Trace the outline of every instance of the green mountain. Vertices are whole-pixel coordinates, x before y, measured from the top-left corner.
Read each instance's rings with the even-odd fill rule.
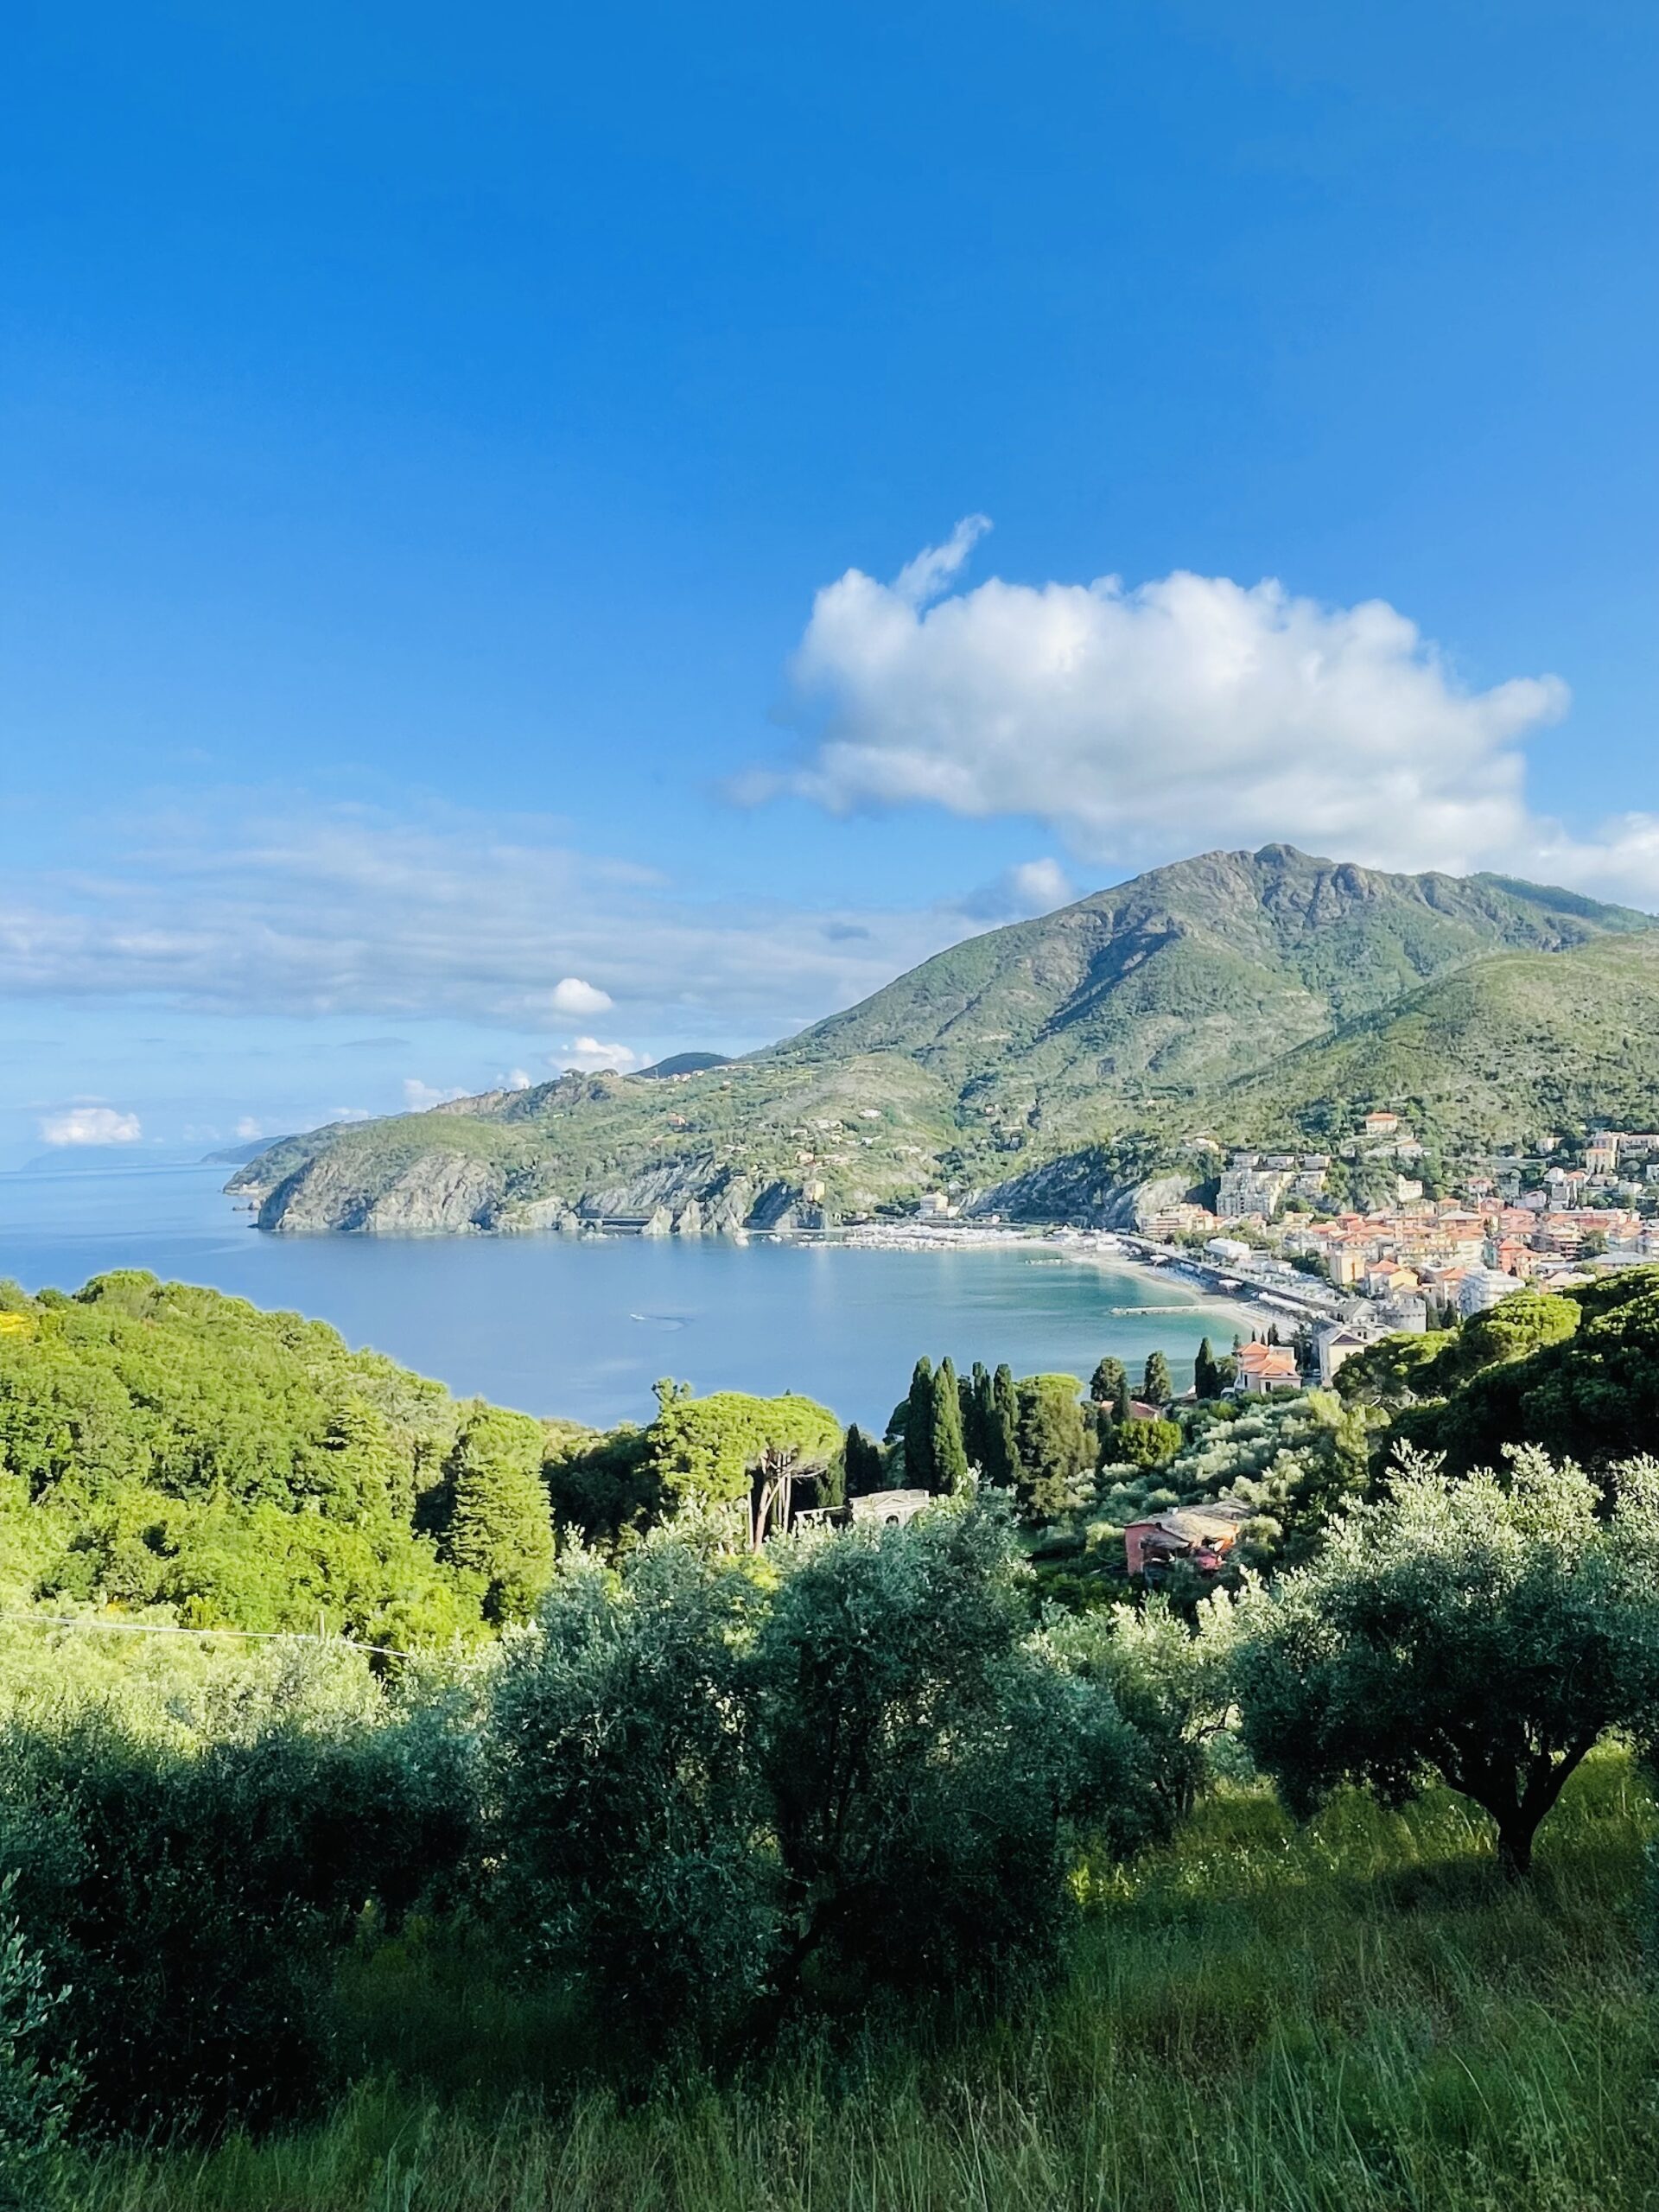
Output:
[[[1282,1057],[1268,1069],[1228,1087],[1219,1108],[1235,1130],[1268,1134],[1279,1128],[1313,1135],[1342,1128],[1341,1117],[1384,1105],[1402,1112],[1420,1129],[1460,1146],[1496,1145],[1517,1135],[1603,1123],[1649,1129],[1659,1120],[1659,931],[1593,940],[1557,957],[1520,954],[1488,957]]]
[[[1502,877],[1388,874],[1268,846],[1255,853],[1210,853],[949,949],[854,1007],[747,1059],[680,1075],[572,1077],[521,1093],[492,1093],[416,1116],[311,1133],[262,1154],[229,1186],[255,1198],[269,1229],[503,1230],[626,1220],[658,1232],[759,1227],[906,1206],[945,1181],[1040,1210],[1066,1183],[1031,1174],[1088,1148],[1110,1175],[1145,1169],[1166,1141],[1202,1127],[1224,1138],[1307,1128],[1382,1095],[1434,1099],[1453,1146],[1500,1128],[1509,1072],[1516,1135],[1557,1096],[1592,1116],[1639,1088],[1637,1056],[1599,1060],[1600,1039],[1641,1027],[1649,968],[1647,915]],[[1480,1084],[1459,1084],[1440,1065],[1453,1035],[1483,1039]],[[1524,997],[1541,1039],[1510,1067],[1515,1008]],[[1527,1069],[1551,1052],[1564,1056],[1554,1071]]]

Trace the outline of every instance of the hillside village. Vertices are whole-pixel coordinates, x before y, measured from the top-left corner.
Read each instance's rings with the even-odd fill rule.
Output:
[[[1425,1177],[1426,1148],[1401,1115],[1382,1109],[1363,1116],[1362,1134],[1340,1159],[1351,1184],[1355,1166],[1386,1171],[1393,1190],[1370,1206],[1334,1205],[1330,1192],[1338,1160],[1325,1154],[1232,1152],[1214,1180],[1213,1205],[1185,1201],[1161,1208],[1144,1221],[1146,1256],[1178,1252],[1282,1302],[1316,1325],[1310,1348],[1327,1383],[1344,1357],[1381,1333],[1413,1333],[1489,1310],[1522,1283],[1569,1289],[1623,1267],[1659,1259],[1659,1133],[1598,1129],[1581,1141],[1549,1135],[1531,1153],[1493,1154],[1441,1179],[1450,1188],[1432,1196]]]

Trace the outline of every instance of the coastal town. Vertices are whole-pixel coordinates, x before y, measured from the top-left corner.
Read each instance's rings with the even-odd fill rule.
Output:
[[[1422,1332],[1488,1310],[1524,1283],[1566,1290],[1624,1267],[1659,1261],[1659,1132],[1596,1129],[1586,1136],[1547,1134],[1529,1152],[1502,1151],[1469,1161],[1450,1174],[1434,1173],[1427,1148],[1402,1115],[1382,1109],[1363,1116],[1357,1135],[1335,1154],[1232,1150],[1198,1139],[1192,1187],[1213,1193],[1210,1205],[1191,1197],[1137,1211],[1134,1230],[1067,1226],[1027,1231],[962,1206],[950,1194],[928,1194],[910,1223],[856,1229],[849,1241],[887,1245],[992,1243],[1016,1236],[1039,1240],[1058,1256],[1135,1262],[1261,1309],[1237,1386],[1252,1392],[1309,1381],[1328,1385],[1345,1358],[1384,1334]],[[1352,1189],[1357,1170],[1379,1195],[1369,1206],[1335,1203],[1332,1187]],[[1291,1342],[1255,1344],[1263,1333]]]

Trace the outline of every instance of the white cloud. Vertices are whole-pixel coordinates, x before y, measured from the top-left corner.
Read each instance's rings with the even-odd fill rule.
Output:
[[[995,580],[948,592],[983,525],[977,517],[885,585],[855,569],[818,593],[792,671],[813,744],[795,771],[749,779],[741,798],[789,789],[838,812],[924,802],[966,817],[1034,817],[1086,859],[1122,864],[1280,839],[1387,867],[1466,868],[1544,864],[1582,887],[1628,895],[1659,893],[1659,817],[1637,816],[1576,839],[1528,811],[1522,740],[1566,711],[1567,686],[1548,674],[1471,689],[1408,619],[1382,601],[1329,607],[1268,581],[1253,586],[1182,572],[1129,589],[1118,578],[1034,587]]]
[[[1072,900],[1077,894],[1068,875],[1058,861],[1046,857],[1008,868],[989,883],[968,894],[961,902],[961,912],[970,918],[993,924],[1048,913]]]
[[[139,1141],[143,1132],[138,1115],[121,1112],[105,1105],[79,1104],[42,1117],[38,1125],[41,1141],[52,1147],[87,1147],[126,1145]]]
[[[439,1105],[469,1095],[466,1086],[435,1087],[416,1077],[410,1077],[404,1079],[403,1090],[406,1111],[423,1112]]]
[[[576,1036],[563,1052],[553,1057],[553,1065],[564,1071],[627,1072],[645,1064],[644,1056],[622,1044],[603,1042],[591,1036]]]
[[[548,1003],[554,1013],[569,1015],[582,1015],[603,1013],[610,1010],[614,1002],[609,995],[579,978],[567,976],[556,985],[549,995]]]
[[[256,1117],[245,1116],[238,1119],[235,1127],[235,1135],[238,1140],[250,1141],[257,1140],[264,1135],[264,1125]]]
[[[508,1071],[503,1079],[501,1088],[511,1090],[523,1090],[533,1087],[535,1078],[529,1071],[516,1067]]]
[[[970,923],[960,908],[807,907],[772,897],[696,898],[630,863],[571,850],[550,823],[434,809],[406,817],[359,806],[322,805],[297,796],[235,791],[136,826],[88,824],[116,844],[118,860],[99,872],[9,872],[0,893],[0,995],[118,999],[143,995],[192,1012],[270,1015],[349,1014],[377,1020],[450,1018],[556,1036],[590,1023],[555,1003],[561,985],[575,984],[626,1007],[633,1033],[725,1051],[765,1040],[855,1001],[963,934]],[[604,973],[608,992],[582,979]]]

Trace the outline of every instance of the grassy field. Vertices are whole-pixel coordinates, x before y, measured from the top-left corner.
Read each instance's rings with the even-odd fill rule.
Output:
[[[1653,1808],[1627,1761],[1610,1753],[1582,1774],[1548,1828],[1532,1885],[1506,1891],[1492,1873],[1484,1826],[1442,1793],[1396,1818],[1351,1797],[1299,1834],[1262,1793],[1235,1791],[1208,1802],[1173,1849],[1093,1889],[1086,1928],[1068,1979],[993,2022],[964,2019],[843,2052],[801,2049],[745,2079],[683,2081],[630,2104],[583,2082],[558,2017],[448,1961],[396,1944],[354,1967],[343,1998],[363,2076],[326,2123],[255,2145],[232,2141],[204,2153],[110,2153],[73,2178],[71,2201],[92,2212],[1630,2212],[1659,2205],[1659,2015],[1644,1981],[1634,1908]]]

